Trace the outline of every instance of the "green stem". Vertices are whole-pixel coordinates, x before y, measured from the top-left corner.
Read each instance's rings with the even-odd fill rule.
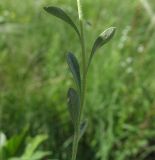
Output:
[[[80,26],[81,38],[80,40],[82,52],[82,70],[83,74],[82,79],[82,87],[80,95],[81,100],[80,111],[78,120],[77,127],[74,132],[73,146],[72,151],[72,156],[71,160],[76,160],[77,153],[78,149],[79,140],[80,132],[80,125],[81,123],[83,110],[85,99],[86,82],[86,55],[85,38],[84,34],[83,19],[81,4],[80,0],[77,0],[77,4],[79,17]]]
[[[82,83],[81,98],[81,105],[80,109],[79,122],[80,123],[82,116],[83,109],[85,98],[86,83],[86,52],[85,41],[84,30],[83,25],[83,21],[81,18],[80,22],[81,36],[81,42],[82,56],[82,73],[83,71]]]
[[[72,156],[71,160],[76,160],[76,158],[78,147],[78,141],[79,143],[78,139],[79,135],[78,137],[78,132],[75,132],[74,134],[73,145],[72,152]]]

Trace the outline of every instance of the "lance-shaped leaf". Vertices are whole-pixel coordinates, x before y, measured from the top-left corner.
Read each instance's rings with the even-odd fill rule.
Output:
[[[68,91],[67,98],[68,96],[68,107],[70,114],[72,120],[75,128],[77,127],[78,120],[80,111],[80,98],[77,92],[72,88],[71,87]]]
[[[81,81],[80,70],[78,62],[75,56],[73,55],[75,54],[69,53],[67,55],[67,62],[71,71],[73,75],[73,77],[76,83],[78,88],[81,90]]]
[[[85,120],[81,123],[80,128],[80,130],[79,141],[84,134],[86,130],[88,125],[88,121],[86,120]]]
[[[53,15],[59,18],[64,21],[68,24],[75,30],[79,37],[80,37],[80,33],[77,27],[70,17],[64,12],[66,11],[64,11],[60,8],[54,6],[50,6],[48,7],[44,7],[44,10]]]
[[[90,65],[92,58],[96,51],[100,48],[105,44],[114,36],[116,28],[115,27],[111,27],[105,30],[105,31],[101,33],[95,41],[92,49],[90,57],[89,56],[88,67]]]

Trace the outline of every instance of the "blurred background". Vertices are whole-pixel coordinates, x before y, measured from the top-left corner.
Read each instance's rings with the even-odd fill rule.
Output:
[[[73,85],[73,80],[66,63],[66,52],[73,51],[80,60],[81,51],[77,37],[72,29],[62,21],[46,13],[43,9],[44,6],[56,5],[64,9],[78,24],[77,17],[77,13],[76,0],[29,0],[25,1],[17,0],[1,0],[0,3],[0,156],[0,160],[69,160],[71,153],[71,146],[73,131],[73,127],[67,110],[66,99],[66,94],[69,87]],[[87,45],[87,55],[89,55],[94,39],[104,30],[111,26],[117,27],[117,33],[113,39],[95,55],[88,75],[87,96],[84,114],[89,123],[88,128],[80,144],[77,160],[155,160],[155,71],[155,0],[149,0],[82,0],[85,20],[85,30]]]

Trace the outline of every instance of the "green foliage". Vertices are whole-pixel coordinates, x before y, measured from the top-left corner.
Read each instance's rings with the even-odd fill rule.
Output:
[[[81,89],[81,81],[80,68],[77,60],[75,56],[71,53],[70,52],[67,56],[67,62],[70,69],[73,75],[73,76],[78,88],[79,88],[80,91]]]
[[[69,16],[60,8],[53,6],[49,6],[51,7],[44,7],[45,10],[49,13],[61,19],[67,23],[75,30],[79,37],[80,37],[80,34],[78,29],[75,24]]]
[[[40,144],[46,140],[47,140],[47,136],[43,135],[39,135],[37,136],[30,141],[27,146],[25,150],[25,152],[22,156],[23,160],[24,158],[24,157],[28,159],[29,157],[29,160],[32,156],[33,158],[33,155],[36,149]],[[44,157],[46,155],[45,153]],[[40,151],[39,154],[41,153]]]
[[[68,101],[69,110],[72,120],[74,124],[74,135],[72,151],[72,156],[71,160],[76,160],[78,148],[78,144],[80,139],[84,133],[85,129],[86,129],[86,125],[81,123],[82,119],[83,110],[85,102],[86,86],[87,71],[94,54],[97,50],[97,49],[101,47],[109,41],[113,36],[115,32],[115,28],[113,27],[110,28],[103,32],[95,41],[87,64],[86,54],[85,37],[83,21],[84,21],[83,16],[82,6],[80,0],[77,0],[77,5],[79,18],[80,28],[80,33],[79,31],[74,23],[65,12],[57,7],[44,7],[45,11],[65,21],[73,27],[78,34],[80,39],[79,38],[79,42],[81,46],[82,56],[82,75],[83,73],[82,82],[82,86],[81,83],[81,79],[79,65],[77,60],[73,53],[69,53],[67,56],[67,62],[73,75],[75,81],[79,90],[77,94],[75,89],[70,88],[68,92]],[[85,67],[88,66],[87,68]]]
[[[28,138],[27,133],[28,135],[28,129],[26,128],[21,134],[17,135],[16,135],[10,139],[5,141],[0,147],[0,159],[5,160],[40,160],[45,157],[51,154],[50,153],[50,152],[39,150],[38,149],[38,148],[41,144],[42,143],[46,140],[47,140],[47,136],[45,135],[38,135],[35,137],[34,138],[30,137]],[[15,156],[20,155],[20,154],[22,155],[17,157]],[[27,143],[26,146],[25,145],[25,143]],[[25,150],[24,147],[24,145],[25,146]],[[28,139],[28,143],[27,141]]]
[[[11,158],[8,160],[31,160],[29,159],[34,160],[40,160],[45,157],[51,154],[50,153],[50,152],[45,151],[41,151],[37,150],[38,146],[43,142],[46,140],[47,140],[47,136],[45,135],[37,135],[37,136],[29,140],[29,141],[25,149],[23,155],[18,158]]]
[[[112,28],[109,28],[99,35],[95,41],[93,45],[93,46],[90,57],[89,56],[88,66],[88,68],[90,64],[93,57],[93,56],[97,50],[109,41],[114,35],[115,31],[115,27],[110,27]]]
[[[86,25],[85,31],[87,44],[86,49],[88,58],[90,55],[91,47],[97,35],[105,28],[109,26],[117,26],[117,33],[112,41],[96,52],[98,52],[93,58],[88,75],[86,102],[87,106],[84,110],[85,116],[89,123],[86,132],[81,140],[78,155],[80,160],[150,160],[154,159],[155,119],[155,101],[154,97],[155,93],[154,72],[155,65],[154,61],[155,57],[155,49],[154,44],[155,34],[154,27],[150,26],[151,20],[147,13],[139,1],[123,0],[118,1],[110,0],[99,0],[95,1],[85,0],[83,6],[85,20],[84,24]],[[75,1],[69,0],[41,0],[37,1],[27,0],[23,6],[23,1],[19,0],[2,0],[0,3],[0,130],[6,134],[9,139],[21,131],[24,126],[31,124],[28,134],[32,137],[41,133],[47,134],[50,138],[42,144],[42,150],[52,151],[52,154],[47,159],[69,160],[67,158],[71,153],[71,147],[73,128],[69,115],[66,109],[66,92],[72,83],[72,79],[65,61],[66,54],[69,49],[75,53],[77,59],[79,59],[81,51],[74,32],[66,25],[47,15],[42,8],[50,4],[53,4],[60,7],[75,21],[78,27]],[[154,0],[148,0],[153,12],[155,12]]]
[[[24,142],[26,139],[27,134],[28,130],[27,127],[21,134],[13,136],[11,139],[5,141],[4,143],[0,148],[0,155],[1,159],[5,159],[4,160],[9,158],[10,157],[17,155]]]
[[[80,98],[78,94],[75,90],[76,89],[70,88],[68,91],[68,96],[67,94],[68,100],[68,109],[70,113],[71,118],[73,122],[75,128],[77,128],[77,125],[80,112]]]

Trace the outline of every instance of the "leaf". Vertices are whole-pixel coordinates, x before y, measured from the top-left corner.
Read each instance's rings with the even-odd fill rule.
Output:
[[[87,122],[86,120],[82,122],[80,126],[80,132],[79,141],[81,138],[84,134],[86,130],[88,125],[88,120]]]
[[[34,160],[40,160],[44,158],[45,160],[45,156],[46,157],[52,154],[48,151],[37,151],[34,153],[33,154],[29,159]],[[25,158],[22,159],[25,160]]]
[[[73,75],[73,77],[76,83],[78,88],[81,90],[81,79],[79,66],[78,62],[76,58],[72,53],[68,53],[67,56],[67,62],[70,69]]]
[[[90,65],[92,58],[96,51],[100,48],[110,40],[111,40],[115,33],[116,28],[115,27],[111,27],[105,30],[105,31],[101,33],[95,41],[92,49],[91,54],[89,58],[89,60],[88,67]]]
[[[5,147],[6,151],[7,149],[7,154],[8,158],[10,156],[15,156],[20,151],[23,146],[24,141],[25,142],[27,134],[28,134],[29,127],[25,127],[27,128],[24,128],[22,132],[20,134],[16,135],[15,134],[12,138],[11,136],[11,139],[7,140]]]
[[[9,158],[9,160],[40,160],[46,157],[47,156],[51,155],[51,152],[47,151],[38,151],[34,152],[30,157],[22,157],[24,156],[20,157],[17,157]]]
[[[45,141],[45,139],[46,141],[48,137],[45,135],[37,135],[37,136],[31,139],[26,147],[25,151],[21,158],[25,157],[29,157],[29,158],[33,155],[35,151],[39,146],[39,145]]]
[[[48,151],[44,151],[38,150],[37,149],[40,145],[42,143],[48,138],[47,135],[37,135],[36,137],[32,138],[31,137],[25,149],[23,154],[21,154],[23,155],[19,157],[15,157],[8,159],[11,160],[39,160],[45,157],[46,156],[51,154],[52,153]]]
[[[71,87],[68,91],[67,98],[68,96],[68,107],[70,114],[72,120],[75,128],[77,127],[78,117],[79,119],[80,107],[80,98],[76,91],[72,88]]]
[[[80,33],[77,27],[70,17],[64,12],[66,11],[64,11],[60,8],[53,6],[49,6],[51,7],[44,7],[44,10],[49,13],[59,18],[67,23],[75,30],[79,37],[80,37]]]

